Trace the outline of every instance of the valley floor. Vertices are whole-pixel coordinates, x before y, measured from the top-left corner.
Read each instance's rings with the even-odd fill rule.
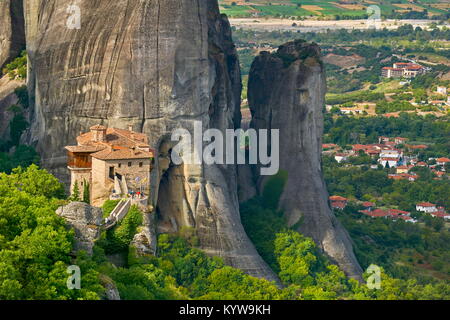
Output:
[[[289,19],[263,18],[231,18],[230,23],[237,28],[248,29],[262,31],[289,31],[312,32],[342,29],[357,29],[362,30],[369,29],[373,26],[369,23],[371,20],[364,19],[358,20],[293,20]],[[378,28],[396,29],[401,26],[406,25],[413,25],[414,28],[417,27],[425,28],[433,21],[427,20],[398,20],[388,19],[382,21]],[[447,24],[448,28],[450,24]]]

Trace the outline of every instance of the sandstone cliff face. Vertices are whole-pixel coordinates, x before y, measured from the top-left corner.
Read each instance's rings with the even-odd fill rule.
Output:
[[[30,61],[29,87],[31,97],[35,100],[33,125],[29,137],[43,157],[43,164],[61,177],[66,177],[64,146],[75,142],[75,138],[79,133],[98,123],[123,129],[132,124],[134,129],[147,133],[158,155],[152,188],[160,229],[174,231],[184,226],[194,227],[200,239],[201,248],[208,253],[223,257],[226,262],[251,274],[273,280],[275,276],[259,256],[241,226],[238,208],[236,167],[232,166],[175,166],[170,163],[168,155],[173,144],[169,141],[171,130],[178,127],[192,130],[194,121],[201,121],[204,128],[216,128],[223,131],[238,126],[240,122],[239,100],[241,87],[239,67],[228,20],[220,15],[216,0],[161,0],[157,1],[121,0],[77,0],[81,15],[81,29],[69,29],[67,25],[69,0],[27,0],[26,5],[27,48]]]
[[[321,158],[323,127],[323,111],[326,88],[326,78],[320,55],[320,50],[318,46],[299,41],[283,44],[275,55],[263,52],[256,59],[252,66],[249,79],[249,103],[253,116],[251,127],[258,129],[280,129],[280,169],[288,172],[288,178],[280,200],[280,207],[285,213],[288,223],[292,225],[299,223],[299,231],[304,234],[313,238],[320,248],[350,276],[360,278],[361,269],[354,255],[349,236],[334,216],[328,204],[328,196],[321,167]],[[258,189],[264,186],[264,177],[258,177]],[[256,175],[260,170],[253,170]]]
[[[22,0],[2,0],[0,3],[0,70],[4,65],[5,63],[9,62],[14,58],[19,55],[20,51],[25,48],[25,43],[24,20]]]

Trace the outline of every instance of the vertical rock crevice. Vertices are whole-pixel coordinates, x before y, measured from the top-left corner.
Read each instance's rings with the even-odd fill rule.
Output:
[[[21,51],[25,49],[25,30],[24,23],[23,0],[2,0],[0,3],[0,71],[4,65],[12,60],[19,55]]]

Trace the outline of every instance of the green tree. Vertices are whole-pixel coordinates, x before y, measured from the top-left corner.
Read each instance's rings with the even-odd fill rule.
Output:
[[[88,183],[85,179],[84,181],[83,186],[83,202],[90,204],[90,188],[89,181]]]
[[[80,201],[80,193],[78,181],[75,181],[74,184],[71,197],[68,199],[71,201]]]

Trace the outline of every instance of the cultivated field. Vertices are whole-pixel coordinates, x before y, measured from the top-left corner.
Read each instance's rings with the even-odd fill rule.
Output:
[[[424,19],[438,16],[447,17],[450,9],[450,5],[447,0],[417,0],[412,3],[412,0],[365,0],[359,1],[343,0],[249,0],[219,0],[222,12],[233,18],[254,17],[302,17],[310,19],[349,19],[366,18],[371,15],[367,12],[368,6],[377,5],[380,9],[382,17],[387,18],[411,18],[413,19],[420,18]]]

